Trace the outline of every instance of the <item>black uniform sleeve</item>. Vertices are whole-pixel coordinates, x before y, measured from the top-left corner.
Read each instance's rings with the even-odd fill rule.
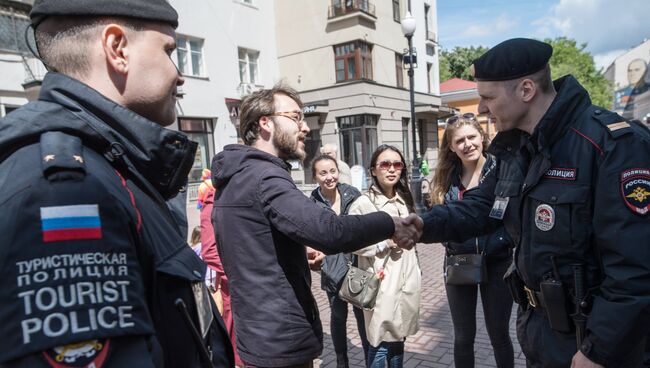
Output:
[[[338,216],[328,208],[324,208],[310,199],[297,189],[295,185],[284,171],[274,168],[269,170],[263,175],[259,186],[260,190],[259,194],[264,213],[274,227],[289,237],[302,244],[306,244],[327,254],[350,252],[391,237],[394,231],[394,224],[391,217],[383,212],[361,215]]]
[[[650,311],[650,238],[650,141],[648,132],[638,130],[626,134],[615,140],[609,140],[598,168],[594,197],[594,208],[593,225],[597,249],[601,255],[604,278],[595,298],[588,322],[586,338],[580,350],[590,359],[604,366],[615,366],[618,358],[625,355],[628,349],[644,338],[650,327],[648,316]]]
[[[3,283],[0,293],[0,336],[4,337],[0,349],[0,363],[36,354],[54,361],[98,363],[110,358],[107,354],[119,344],[116,339],[128,336],[141,336],[152,335],[154,331],[145,300],[138,261],[135,253],[136,223],[133,208],[127,208],[128,194],[112,192],[103,182],[86,173],[81,153],[68,158],[79,165],[55,165],[59,152],[43,155],[36,146],[16,153],[22,158],[7,163],[9,175],[22,180],[4,182],[0,211],[3,215],[0,221],[0,279]],[[41,173],[38,164],[39,160],[46,162]],[[26,166],[33,170],[20,173]]]
[[[426,243],[448,241],[461,242],[469,238],[489,233],[500,225],[501,221],[489,218],[489,214],[494,202],[494,191],[497,180],[497,168],[486,173],[478,187],[468,190],[461,201],[455,201],[445,205],[436,205],[428,212],[422,215],[424,223],[424,230],[420,241]]]

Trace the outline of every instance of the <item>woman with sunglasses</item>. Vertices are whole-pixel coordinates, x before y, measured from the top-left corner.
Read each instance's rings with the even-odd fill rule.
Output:
[[[445,242],[446,256],[481,252],[485,255],[488,275],[487,282],[476,285],[459,285],[445,284],[454,330],[454,359],[456,368],[474,367],[474,343],[476,332],[476,316],[477,294],[479,288],[487,330],[493,348],[497,366],[501,368],[514,366],[513,348],[509,332],[509,323],[513,301],[506,285],[502,278],[512,259],[512,244],[503,227],[493,233],[477,238],[472,238],[462,243]],[[489,143],[487,136],[473,114],[470,113],[449,118],[439,149],[438,161],[432,185],[431,198],[434,204],[443,204],[462,199],[465,192],[477,187],[482,177],[490,170],[495,169],[495,160],[485,152]]]
[[[356,258],[348,254],[342,253],[326,256],[321,266],[321,288],[326,292],[330,306],[331,312],[330,326],[332,340],[337,360],[337,368],[348,368],[347,343],[347,327],[348,303],[338,297],[338,292],[348,269],[347,263],[351,261],[357,266]],[[338,215],[346,215],[351,205],[361,194],[355,187],[339,182],[339,172],[337,160],[331,156],[323,154],[314,159],[311,166],[314,179],[319,186],[311,192],[311,199],[330,208]],[[355,307],[353,310],[359,331],[359,335],[365,355],[367,355],[368,349],[368,342],[365,334],[363,310]]]
[[[405,341],[406,337],[415,334],[418,330],[421,273],[415,247],[409,250],[399,249],[390,239],[357,251],[359,267],[367,271],[374,272],[382,280],[376,299],[375,307],[371,310],[364,310],[366,335],[370,344],[367,361],[370,368],[383,368],[387,363],[390,368],[402,367]],[[382,145],[376,149],[371,158],[370,167],[373,182],[367,193],[355,201],[350,208],[349,214],[364,214],[383,210],[393,216],[405,217],[414,212],[414,202],[408,186],[406,164],[403,156],[397,147]]]

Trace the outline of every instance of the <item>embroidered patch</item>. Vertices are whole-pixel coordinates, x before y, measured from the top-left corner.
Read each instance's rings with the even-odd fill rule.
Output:
[[[555,222],[555,214],[554,209],[550,206],[545,204],[541,204],[536,208],[535,215],[535,224],[538,229],[542,231],[547,231],[551,230],[554,226]]]
[[[79,367],[90,368],[99,368],[103,366],[109,349],[110,340],[91,340],[78,343],[60,346],[50,350],[43,352],[43,356],[50,366],[57,368],[75,368]]]
[[[562,180],[569,180],[574,181],[577,177],[577,168],[550,168],[544,176],[546,178]]]
[[[641,215],[646,215],[650,210],[650,169],[635,168],[626,170],[621,173],[620,182],[621,180],[621,193],[626,206],[635,213]]]
[[[98,209],[98,205],[94,204],[88,205],[77,205],[46,207],[40,207],[41,224],[44,242],[50,242],[71,240],[102,239],[101,223]]]

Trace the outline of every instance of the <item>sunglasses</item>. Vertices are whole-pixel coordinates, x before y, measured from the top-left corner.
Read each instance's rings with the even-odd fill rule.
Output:
[[[395,162],[387,161],[382,161],[376,164],[376,166],[381,170],[389,170],[391,166],[396,170],[398,171],[403,169],[404,167],[404,163],[400,161],[393,161]]]
[[[469,112],[461,115],[456,115],[451,117],[446,120],[446,124],[448,125],[452,125],[459,121],[460,119],[475,120],[477,116],[473,113]]]

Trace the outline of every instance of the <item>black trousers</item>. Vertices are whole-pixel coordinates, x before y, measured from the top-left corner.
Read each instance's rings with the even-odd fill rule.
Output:
[[[571,361],[577,350],[576,338],[574,333],[562,333],[551,329],[546,315],[543,309],[528,308],[525,312],[520,306],[518,314],[517,327],[518,339],[527,362],[527,368],[547,368],[570,367]],[[617,360],[616,365],[611,365],[606,368],[642,367],[643,352],[645,347],[645,341],[630,342],[630,346],[634,346],[629,354]]]
[[[476,334],[476,311],[478,290],[480,291],[487,331],[494,351],[496,363],[499,368],[510,368],[514,366],[514,356],[513,347],[509,332],[509,322],[512,310],[513,300],[503,279],[504,274],[511,262],[511,258],[495,259],[487,259],[488,282],[480,285],[445,285],[454,329],[454,359],[456,368],[473,368],[475,363],[474,350],[474,342]]]

